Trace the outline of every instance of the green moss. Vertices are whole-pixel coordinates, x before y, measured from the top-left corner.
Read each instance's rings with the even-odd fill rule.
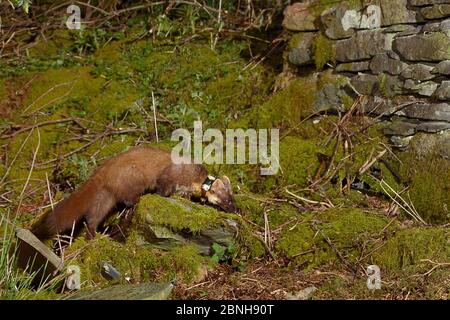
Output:
[[[306,186],[317,169],[318,165],[317,154],[319,149],[314,140],[304,140],[296,137],[288,136],[280,142],[280,163],[282,171],[283,171],[281,180],[288,185],[294,184],[300,186]]]
[[[426,222],[437,224],[450,222],[450,187],[448,183],[450,180],[450,161],[441,156],[441,146],[445,146],[445,140],[439,136],[422,134],[418,134],[411,142],[410,151],[399,155],[403,163],[398,170],[410,186],[408,194],[404,196],[408,202],[411,201],[418,213]]]
[[[265,225],[264,216],[264,212],[266,212],[268,220],[272,229],[284,224],[289,221],[295,220],[299,214],[297,208],[292,205],[285,203],[273,203],[267,198],[260,195],[252,194],[241,194],[236,195],[236,202],[241,214],[251,221],[262,227]]]
[[[315,38],[315,50],[314,57],[315,63],[317,70],[322,70],[324,66],[328,63],[336,64],[336,51],[335,42],[331,40],[324,35],[320,34]]]
[[[450,234],[448,230],[444,228],[412,228],[414,229],[402,230],[386,241],[382,248],[374,253],[372,257],[373,263],[379,265],[383,272],[393,275],[414,274],[425,272],[430,269],[430,265],[423,260],[428,259],[435,262],[446,262],[450,261],[450,248],[449,244],[450,238]]]
[[[70,36],[71,31],[67,29],[58,29],[51,32],[52,34],[46,33],[46,38],[40,38],[36,43],[36,45],[32,46],[28,51],[29,57],[36,58],[54,58],[64,53],[64,51],[68,51],[73,44],[73,39],[71,35]]]
[[[296,227],[285,230],[275,245],[278,251],[291,260],[291,266],[302,266],[309,269],[333,263],[342,263],[334,250],[326,240],[327,238],[335,249],[350,263],[355,263],[361,255],[362,248],[372,248],[375,242],[374,237],[379,236],[382,231],[388,224],[388,220],[371,212],[363,212],[357,209],[331,209],[315,215],[310,214],[306,215]]]
[[[202,268],[209,265],[208,260],[199,255],[196,248],[192,246],[184,246],[171,250],[167,252],[163,252],[157,249],[136,247],[128,243],[124,244],[114,241],[108,237],[98,236],[93,240],[87,242],[82,238],[78,238],[66,252],[68,256],[73,255],[77,256],[70,262],[80,266],[81,270],[81,275],[84,288],[88,289],[92,287],[103,287],[111,284],[115,282],[124,283],[139,283],[147,281],[160,282],[178,280],[185,283],[191,283],[199,277]],[[110,263],[120,272],[122,276],[120,280],[107,280],[101,274],[101,265],[105,262]],[[127,282],[125,278],[129,279]]]
[[[249,120],[249,126],[253,126],[259,128],[267,128],[276,127],[284,124],[290,126],[298,125],[298,122],[313,113],[313,107],[317,90],[317,81],[314,75],[302,78],[297,78],[286,88],[276,93],[265,103],[261,106],[252,109],[247,117]]]
[[[188,200],[181,198],[174,199],[161,197],[157,195],[147,195],[140,198],[136,213],[140,220],[150,222],[153,224],[165,226],[175,231],[180,231],[185,230],[195,233],[213,226],[220,224],[220,217],[223,215],[210,207],[196,204]]]

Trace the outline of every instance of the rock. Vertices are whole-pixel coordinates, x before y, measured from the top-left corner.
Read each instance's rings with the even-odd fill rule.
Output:
[[[441,100],[450,100],[450,81],[442,81],[442,82],[439,86],[435,92],[434,96],[438,99]]]
[[[315,286],[311,286],[306,288],[305,288],[297,292],[291,293],[287,293],[286,295],[286,299],[289,300],[308,300],[312,295],[312,294],[318,290]]]
[[[374,97],[368,97],[368,99],[367,103],[361,105],[361,111],[366,114],[371,115],[380,115],[389,116],[395,113],[398,109],[398,108],[390,99],[382,97],[376,96],[372,96]]]
[[[434,5],[429,7],[425,7],[420,10],[420,12],[424,18],[429,19],[438,19],[450,16],[450,4],[442,4],[440,5]]]
[[[401,121],[395,121],[388,125],[383,129],[383,133],[386,135],[404,136],[408,136],[413,135],[416,133],[416,128],[417,124]]]
[[[343,112],[346,110],[343,106],[343,98],[346,94],[341,88],[341,87],[334,84],[325,84],[322,90],[317,91],[313,107],[313,111],[316,113],[333,110],[334,111],[338,111]]]
[[[390,139],[390,140],[394,146],[400,149],[403,149],[407,147],[414,136],[401,137],[397,136],[392,136]]]
[[[383,28],[383,33],[406,33],[405,35],[415,34],[419,32],[420,32],[421,29],[413,25],[398,24],[396,25],[390,26],[384,29]]]
[[[343,39],[351,37],[355,33],[352,26],[360,24],[357,20],[361,18],[356,15],[352,16],[348,14],[348,8],[347,3],[341,3],[325,11],[321,15],[321,21],[325,28],[325,33],[329,38],[334,39]]]
[[[417,63],[419,64],[412,64],[410,65],[402,71],[401,76],[406,79],[411,79],[417,81],[423,81],[430,80],[436,77],[436,75],[431,73],[434,69],[434,67],[428,65]]]
[[[396,114],[401,115],[411,118],[426,120],[432,120],[450,122],[450,104],[446,103],[439,103],[437,104],[416,104],[410,105],[406,107]]]
[[[440,134],[425,134],[415,135],[413,139],[413,143],[411,147],[412,151],[418,159],[425,157],[432,153],[438,155],[443,158],[450,160],[450,131],[445,131]]]
[[[292,47],[288,54],[288,58],[291,63],[298,66],[314,64],[314,47],[316,35],[315,33],[303,33],[294,36],[292,40]]]
[[[69,265],[66,271],[68,276],[65,280],[65,285],[67,289],[72,290],[80,290],[81,288],[81,271],[79,266],[77,265]]]
[[[406,28],[406,29],[395,34],[395,38],[408,36],[413,35],[415,35],[421,32],[422,30],[422,26],[410,26],[413,28]]]
[[[437,4],[441,4],[450,3],[450,0],[409,0],[409,4],[413,6],[425,6]]]
[[[378,91],[379,87],[379,80],[378,76],[374,75],[366,74],[359,74],[351,78],[351,82],[352,86],[356,89],[357,92],[363,95],[373,95]]]
[[[371,71],[375,74],[387,73],[391,75],[397,75],[401,73],[408,65],[400,60],[396,60],[391,58],[385,53],[375,56],[370,63],[370,67]]]
[[[359,31],[352,37],[348,39],[340,40],[336,42],[336,60],[340,62],[350,62],[363,60],[367,60],[378,54],[383,53],[392,49],[392,42],[395,34],[383,33],[381,29],[377,29],[375,30],[367,30]]]
[[[117,285],[94,291],[89,291],[80,292],[68,298],[70,300],[167,300],[171,293],[173,286],[171,283],[143,283],[145,284],[131,285]]]
[[[359,74],[351,78],[351,83],[358,92],[363,95],[379,95],[387,97],[392,97],[402,93],[403,83],[400,78],[396,76],[391,76],[386,74],[378,75],[363,74]]]
[[[450,75],[450,60],[444,60],[446,61],[442,61],[431,71],[434,73],[438,73],[444,75]]]
[[[411,93],[415,93],[423,96],[430,97],[433,95],[436,90],[438,86],[438,84],[434,82],[430,81],[422,82],[416,82],[410,79],[407,79],[404,83],[404,88],[411,92]]]
[[[117,280],[121,278],[121,275],[119,271],[113,266],[110,263],[106,262],[102,262],[101,267],[101,273],[104,278],[108,280]]]
[[[408,9],[408,0],[374,0],[366,1],[365,2],[371,5],[377,5],[381,7],[381,26],[388,26],[398,24],[413,23],[418,22],[417,15],[415,11]]]
[[[441,32],[435,32],[427,34],[421,34],[403,37],[398,37],[393,40],[393,48],[400,56],[409,61],[438,61],[450,59],[450,40],[449,36]]]
[[[315,25],[316,16],[311,13],[311,7],[317,4],[307,2],[305,3],[295,3],[286,7],[284,11],[284,18],[282,23],[283,27],[289,30],[294,31],[317,31],[318,29]]]
[[[133,222],[136,226],[138,233],[136,241],[137,245],[144,246],[148,245],[166,250],[178,246],[189,243],[194,244],[202,255],[213,255],[212,245],[216,243],[226,248],[234,244],[238,227],[236,222],[223,216],[213,208],[194,203],[185,199],[171,198],[166,198],[151,194],[141,197]]]
[[[430,22],[424,25],[422,29],[423,33],[428,32],[443,32],[447,34],[448,34],[448,30],[450,29],[450,19],[446,19],[446,20],[435,22]]]
[[[30,231],[26,229],[16,229],[17,243],[17,263],[20,268],[31,274],[34,274],[33,283],[37,284],[44,283],[55,276],[60,271],[63,269],[64,265],[63,261],[48,247],[43,243]]]
[[[359,61],[361,62],[343,63],[338,65],[335,70],[338,72],[356,72],[367,71],[369,70],[370,62],[371,61]]]
[[[385,96],[386,97],[393,97],[400,94],[404,93],[403,90],[403,81],[397,76],[393,76],[383,73],[385,74],[380,75],[380,82],[379,87],[377,92],[376,90],[376,94],[380,94]]]
[[[450,130],[450,123],[448,122],[442,122],[436,121],[438,122],[423,122],[417,125],[416,130],[418,131],[430,133],[437,133],[446,130]]]
[[[390,58],[397,60],[401,60],[400,56],[396,53],[393,51],[388,51],[387,53]]]

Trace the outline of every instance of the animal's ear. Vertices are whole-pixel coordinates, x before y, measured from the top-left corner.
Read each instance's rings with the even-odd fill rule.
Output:
[[[224,183],[221,179],[218,179],[214,180],[214,181],[211,186],[211,190],[226,189],[226,187]]]
[[[232,192],[232,188],[230,179],[226,176],[222,176],[220,179],[222,180],[225,186],[229,192]]]

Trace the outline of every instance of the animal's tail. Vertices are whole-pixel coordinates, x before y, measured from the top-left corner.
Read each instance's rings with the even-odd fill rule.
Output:
[[[32,226],[31,230],[35,236],[41,240],[48,239],[59,233],[63,233],[72,229],[86,214],[88,209],[92,202],[95,193],[91,192],[89,183],[84,185],[78,190],[73,193],[67,198],[58,203],[54,209],[54,210],[47,213],[38,221]]]
[[[38,221],[31,227],[31,231],[38,239],[43,240],[48,239],[57,233],[57,231],[54,225],[54,223],[52,223],[52,218],[53,212],[47,212],[43,218],[42,218]]]

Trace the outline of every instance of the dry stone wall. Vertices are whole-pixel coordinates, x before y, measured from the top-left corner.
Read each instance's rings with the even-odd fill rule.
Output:
[[[289,63],[301,68],[313,64],[320,68],[324,65],[333,68],[335,73],[348,77],[352,86],[358,93],[373,97],[375,107],[368,111],[389,116],[398,116],[402,123],[393,125],[387,132],[398,137],[406,137],[418,131],[437,132],[450,129],[450,0],[351,0],[338,2],[325,0],[313,0],[295,3],[285,8],[283,26],[293,34],[286,56]]]

